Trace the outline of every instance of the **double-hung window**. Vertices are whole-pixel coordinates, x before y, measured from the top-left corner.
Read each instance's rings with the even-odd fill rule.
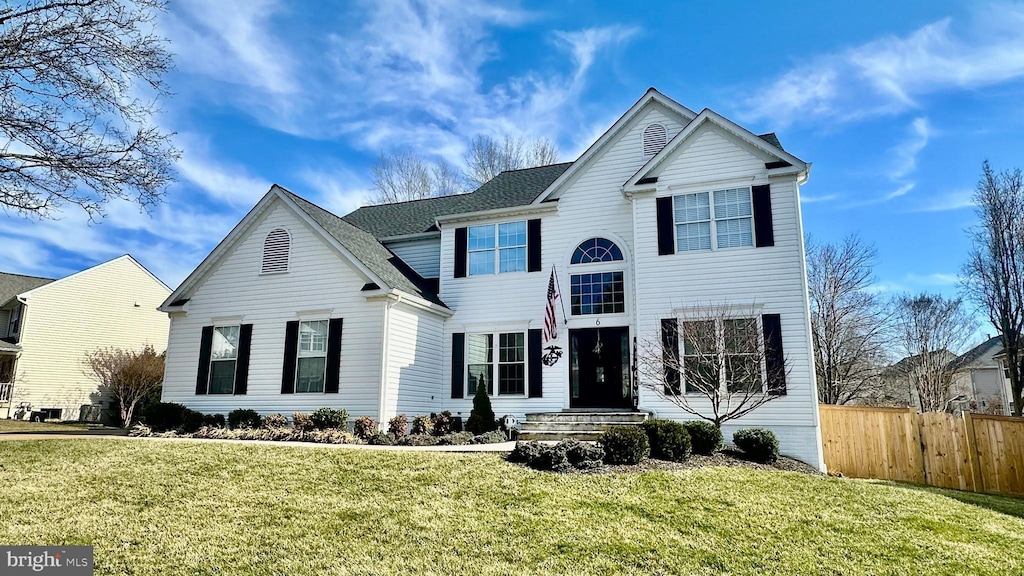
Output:
[[[314,321],[302,321],[299,325],[299,341],[296,374],[295,393],[311,392],[320,393],[324,392],[329,324],[327,320],[318,320]]]
[[[677,252],[753,246],[753,217],[751,189],[747,187],[677,195],[673,200]]]
[[[240,331],[240,325],[218,326],[214,327],[211,355],[210,373],[208,390],[208,394],[232,394],[234,390],[236,366]]]
[[[763,390],[760,328],[756,318],[738,318],[709,320],[687,321],[682,322],[683,366],[682,372],[686,393],[710,394],[722,390],[732,393],[745,391],[758,392]]]
[[[467,339],[467,363],[468,367],[467,396],[475,395],[478,386],[485,386],[489,395],[493,395],[495,390],[494,381],[497,374],[497,395],[524,395],[526,390],[526,371],[525,334],[521,332],[470,334]]]
[[[527,267],[527,226],[525,221],[468,227],[467,243],[469,262],[469,275],[478,275],[525,271]]]

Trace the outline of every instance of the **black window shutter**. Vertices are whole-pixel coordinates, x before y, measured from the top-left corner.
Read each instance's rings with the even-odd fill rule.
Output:
[[[762,323],[764,334],[765,355],[768,386],[768,393],[774,395],[787,395],[786,386],[785,359],[783,348],[781,326],[781,318],[779,314],[762,314]]]
[[[527,237],[528,263],[527,268],[528,272],[541,271],[541,219],[532,219],[528,221],[528,239]]]
[[[679,363],[678,321],[674,318],[661,319],[661,328],[664,380],[664,395],[677,395],[681,393],[680,373],[678,369]]]
[[[659,255],[675,254],[674,238],[673,197],[660,197],[656,199],[657,217],[657,227],[658,247]]]
[[[341,347],[343,328],[343,319],[339,318],[335,318],[329,320],[329,331],[327,347],[325,386],[325,393],[338,393],[340,382],[340,369]]]
[[[533,398],[537,398],[542,397],[542,331],[539,329],[530,329],[528,332],[528,349],[527,354],[529,366],[528,367],[528,376],[529,384],[528,397]]]
[[[240,327],[238,350],[236,361],[234,390],[234,394],[239,395],[243,395],[247,393],[247,381],[250,359],[250,353],[253,325],[251,324],[242,324]]]
[[[765,247],[774,246],[774,238],[770,186],[768,185],[752,186],[752,204],[754,223],[756,247]]]
[[[290,394],[294,393],[295,387],[295,375],[298,347],[299,321],[289,321],[286,325],[281,386],[281,394]]]
[[[467,228],[464,227],[455,229],[454,278],[461,278],[466,277],[467,265],[468,239]]]
[[[200,350],[197,374],[196,389],[196,395],[207,395],[214,327],[212,326],[203,326],[201,333]]]
[[[464,363],[465,341],[465,333],[452,333],[451,391],[451,398],[464,398],[464,380],[465,368]]]

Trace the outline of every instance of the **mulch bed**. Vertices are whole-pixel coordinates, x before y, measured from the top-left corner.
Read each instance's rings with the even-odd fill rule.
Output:
[[[615,473],[632,473],[658,470],[675,471],[717,466],[744,467],[762,470],[778,470],[820,475],[819,471],[813,467],[803,462],[783,456],[773,465],[760,464],[743,458],[742,453],[734,449],[726,448],[710,456],[694,455],[684,462],[673,462],[647,458],[637,465],[608,465],[585,472],[592,474]]]

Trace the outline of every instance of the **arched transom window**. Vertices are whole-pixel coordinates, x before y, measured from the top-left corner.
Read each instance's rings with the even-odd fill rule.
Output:
[[[621,251],[615,243],[605,238],[596,237],[582,242],[575,250],[571,260],[571,264],[585,264],[595,262],[605,262],[623,260],[623,256]]]
[[[276,273],[287,272],[289,267],[290,245],[290,236],[288,232],[280,227],[271,231],[267,236],[264,243],[261,273]]]

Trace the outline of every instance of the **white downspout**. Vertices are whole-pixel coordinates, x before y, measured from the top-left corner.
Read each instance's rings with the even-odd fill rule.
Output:
[[[386,424],[385,416],[386,416],[387,391],[389,383],[388,367],[389,363],[389,334],[390,314],[391,308],[402,301],[402,295],[397,293],[396,298],[393,302],[385,302],[383,313],[381,352],[381,376],[379,394],[378,425],[382,430]]]

